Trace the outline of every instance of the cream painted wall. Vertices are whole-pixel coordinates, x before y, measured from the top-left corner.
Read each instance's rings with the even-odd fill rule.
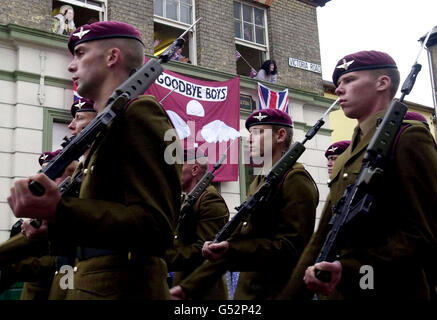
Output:
[[[38,158],[42,151],[43,127],[43,108],[48,107],[69,110],[72,102],[72,90],[44,84],[45,101],[41,104],[38,95],[41,84],[21,79],[0,79],[0,206],[0,243],[9,237],[9,230],[12,224],[17,220],[13,215],[7,203],[7,197],[14,180],[19,178],[26,177],[37,172],[40,168]],[[67,70],[67,65],[72,58],[67,49],[56,49],[25,41],[21,41],[16,39],[0,38],[0,71],[19,74],[34,74],[39,75],[43,74],[47,77],[51,77],[68,81],[71,77]],[[46,56],[45,65],[41,63],[40,55]]]

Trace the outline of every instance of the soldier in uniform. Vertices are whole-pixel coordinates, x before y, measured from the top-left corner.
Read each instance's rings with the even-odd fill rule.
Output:
[[[209,185],[197,200],[193,206],[192,211],[188,212],[182,217],[178,221],[175,232],[174,247],[166,249],[166,259],[169,271],[175,271],[173,285],[177,285],[182,281],[199,266],[203,263],[202,248],[204,242],[213,239],[218,232],[226,223],[229,219],[229,212],[226,203],[214,186]],[[181,184],[183,192],[189,194],[207,171],[208,166],[206,157],[196,157],[195,150],[185,150],[185,162],[182,168],[182,177]],[[205,300],[227,300],[225,281],[222,277],[201,298]]]
[[[74,267],[76,255],[76,248],[72,245],[64,245],[58,242],[51,243],[50,250],[50,254],[54,256],[54,274],[48,297],[49,300],[64,300],[68,292],[68,290],[60,286],[62,279],[66,273],[60,272],[62,268],[68,266],[72,268]],[[94,107],[94,103],[92,100],[82,97],[73,103],[71,107],[71,113],[73,118],[68,127],[71,131],[73,138],[77,135],[96,117],[97,113]],[[79,179],[78,176],[83,173],[83,168],[84,160],[89,152],[89,148],[84,154],[75,171],[72,175],[72,180]],[[70,193],[77,195],[78,191],[73,189]]]
[[[349,146],[350,142],[349,140],[342,140],[344,141],[339,141],[332,144],[328,147],[325,153],[325,157],[327,158],[328,162],[327,164],[329,177],[330,175],[331,177],[333,167],[336,160],[347,148]]]
[[[21,300],[45,300],[50,297],[55,298],[60,295],[50,290],[54,273],[56,278],[59,277],[58,273],[59,269],[62,265],[74,263],[74,256],[68,259],[64,256],[54,256],[49,247],[47,240],[47,223],[44,221],[39,229],[35,229],[30,223],[30,219],[22,222],[21,230],[21,234],[14,237],[0,246],[1,260],[4,267],[3,277],[0,280],[5,288],[8,283],[19,281],[25,281],[21,296]],[[94,102],[86,98],[82,98],[73,103],[71,107],[72,120],[68,126],[73,137],[80,133],[97,114],[93,107]],[[66,177],[72,176],[74,172],[78,167],[78,161],[73,161],[65,170],[62,176],[58,177],[54,182],[58,185],[64,181]],[[38,160],[43,169],[62,150],[60,149],[53,152],[45,152],[41,154]],[[20,258],[27,257],[20,262]],[[26,280],[32,280],[30,283]],[[60,281],[54,281],[56,284]]]
[[[205,290],[228,270],[240,272],[234,300],[265,299],[270,299],[281,291],[290,275],[305,246],[313,233],[319,194],[315,183],[302,164],[297,163],[293,168],[288,171],[274,191],[274,195],[267,208],[263,208],[247,218],[235,231],[228,240],[215,244],[207,241],[203,247],[203,256],[208,259],[194,272],[177,286],[171,289],[172,297],[176,299],[193,298],[202,295]],[[276,109],[258,110],[246,119],[246,127],[250,133],[250,157],[264,158],[263,169],[263,174],[256,177],[250,187],[248,197],[263,183],[266,172],[277,162],[290,146],[293,134],[291,118],[288,114]]]
[[[80,98],[72,104],[71,109],[71,113],[73,118],[68,127],[72,132],[72,136],[75,136],[81,132],[83,128],[87,126],[95,117],[98,114],[94,108],[94,103],[92,100],[85,98]]]
[[[386,53],[375,51],[362,51],[345,56],[339,60],[333,74],[333,82],[340,100],[340,104],[346,116],[358,121],[349,147],[336,161],[330,184],[330,190],[318,229],[307,246],[286,288],[280,295],[280,299],[290,299],[311,298],[314,292],[318,293],[320,298],[329,299],[427,299],[431,296],[425,272],[426,267],[431,264],[435,265],[437,254],[437,214],[437,152],[435,142],[429,131],[422,122],[415,120],[405,120],[394,144],[390,161],[382,181],[376,186],[374,203],[370,214],[356,222],[343,237],[338,255],[336,260],[314,264],[330,229],[329,222],[333,213],[332,209],[343,194],[347,186],[354,183],[361,168],[365,151],[379,123],[384,116],[397,90],[400,79],[395,61]],[[330,271],[332,280],[326,284],[315,277],[315,268]]]
[[[7,200],[16,216],[49,220],[49,240],[64,245],[74,245],[77,249],[73,278],[73,289],[67,290],[66,299],[117,299],[128,298],[161,299],[169,298],[168,287],[166,282],[167,268],[163,258],[165,249],[172,245],[174,224],[180,205],[180,186],[181,166],[176,164],[167,164],[164,160],[164,153],[171,142],[164,141],[165,131],[174,129],[166,113],[152,96],[141,96],[129,102],[111,125],[92,145],[84,164],[84,175],[79,198],[61,197],[54,183],[43,174],[38,174],[26,179],[16,181]],[[144,59],[144,45],[139,32],[133,26],[117,21],[103,21],[80,27],[69,37],[68,46],[74,58],[68,67],[78,85],[78,93],[95,101],[94,107],[98,113],[103,110],[110,95],[136,69],[142,66]],[[29,191],[28,184],[31,179],[37,181],[46,189],[43,197],[36,197]]]
[[[43,223],[39,229],[35,229],[30,223],[30,220],[25,220],[21,226],[21,233],[14,236],[0,246],[0,267],[2,271],[0,279],[1,287],[5,288],[9,284],[18,281],[25,281],[21,295],[21,300],[47,300],[54,271],[54,257],[49,255],[49,246],[47,240],[47,224]],[[53,152],[45,152],[41,154],[38,160],[41,167],[45,166],[61,151],[60,149]],[[57,184],[63,181],[67,176],[71,176],[78,165],[78,161],[73,161],[71,165],[66,168],[62,176],[56,179]]]

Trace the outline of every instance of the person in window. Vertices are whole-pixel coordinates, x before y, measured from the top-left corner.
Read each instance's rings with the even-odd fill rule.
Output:
[[[54,16],[53,21],[52,28],[52,32],[59,34],[68,35],[70,35],[76,28],[74,22],[74,12],[73,8],[69,5],[64,5],[59,8],[59,13]]]
[[[269,82],[276,83],[277,81],[277,66],[274,60],[267,60],[263,62],[263,63],[255,78],[255,79]]]
[[[182,51],[184,47],[182,44],[182,47],[177,50],[177,51],[171,59],[172,60],[181,62],[190,63],[192,62],[186,57],[182,55]]]

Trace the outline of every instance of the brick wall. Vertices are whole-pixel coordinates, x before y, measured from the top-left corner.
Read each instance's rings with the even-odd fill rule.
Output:
[[[147,54],[153,54],[153,32],[154,28],[153,21],[153,0],[108,0],[108,20],[116,20],[131,24],[140,31],[145,45]]]
[[[1,1],[0,10],[0,24],[16,24],[37,29],[49,31],[52,23],[51,13],[52,9],[52,0],[5,0]]]
[[[292,57],[313,63],[320,64],[320,51],[317,24],[316,7],[297,0],[277,0],[267,9],[268,19],[268,32],[271,56],[278,64],[278,77],[279,83],[292,87],[314,92],[323,95],[323,84],[321,74],[293,68],[288,65],[288,58]],[[195,0],[196,10],[196,17],[202,17],[197,30],[197,49],[198,65],[218,70],[232,73],[236,72],[235,50],[233,16],[233,0]],[[146,48],[146,53],[153,54],[153,0],[108,0],[108,19],[124,21],[133,25],[141,32]],[[0,7],[0,24],[13,23],[42,30],[50,31],[52,0],[13,0],[4,2]]]
[[[196,18],[202,17],[203,19],[198,23],[197,36],[197,53],[198,65],[208,67],[213,69],[232,73],[236,73],[235,50],[234,36],[235,38],[233,19],[233,0],[200,0],[196,2]]]
[[[308,71],[293,68],[288,65],[288,58],[291,57],[318,64],[321,64],[316,8],[315,7],[296,0],[276,0],[272,6],[268,9],[268,20],[270,52],[271,58],[276,60],[278,68],[278,82],[286,85],[292,87],[314,92],[323,96],[323,86],[322,75]]]

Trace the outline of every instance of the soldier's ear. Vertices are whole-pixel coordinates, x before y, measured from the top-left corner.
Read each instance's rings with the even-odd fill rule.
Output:
[[[285,142],[287,136],[287,132],[286,132],[285,128],[280,128],[276,133],[276,141],[277,143],[281,143]]]
[[[197,176],[199,173],[200,168],[198,164],[196,163],[192,166],[191,170],[193,177]]]
[[[113,67],[115,64],[121,60],[121,52],[119,48],[115,47],[108,49],[107,54],[107,63],[109,67]]]
[[[376,87],[377,91],[379,91],[390,90],[391,82],[391,80],[389,76],[385,75],[382,75],[378,77],[376,83]]]

